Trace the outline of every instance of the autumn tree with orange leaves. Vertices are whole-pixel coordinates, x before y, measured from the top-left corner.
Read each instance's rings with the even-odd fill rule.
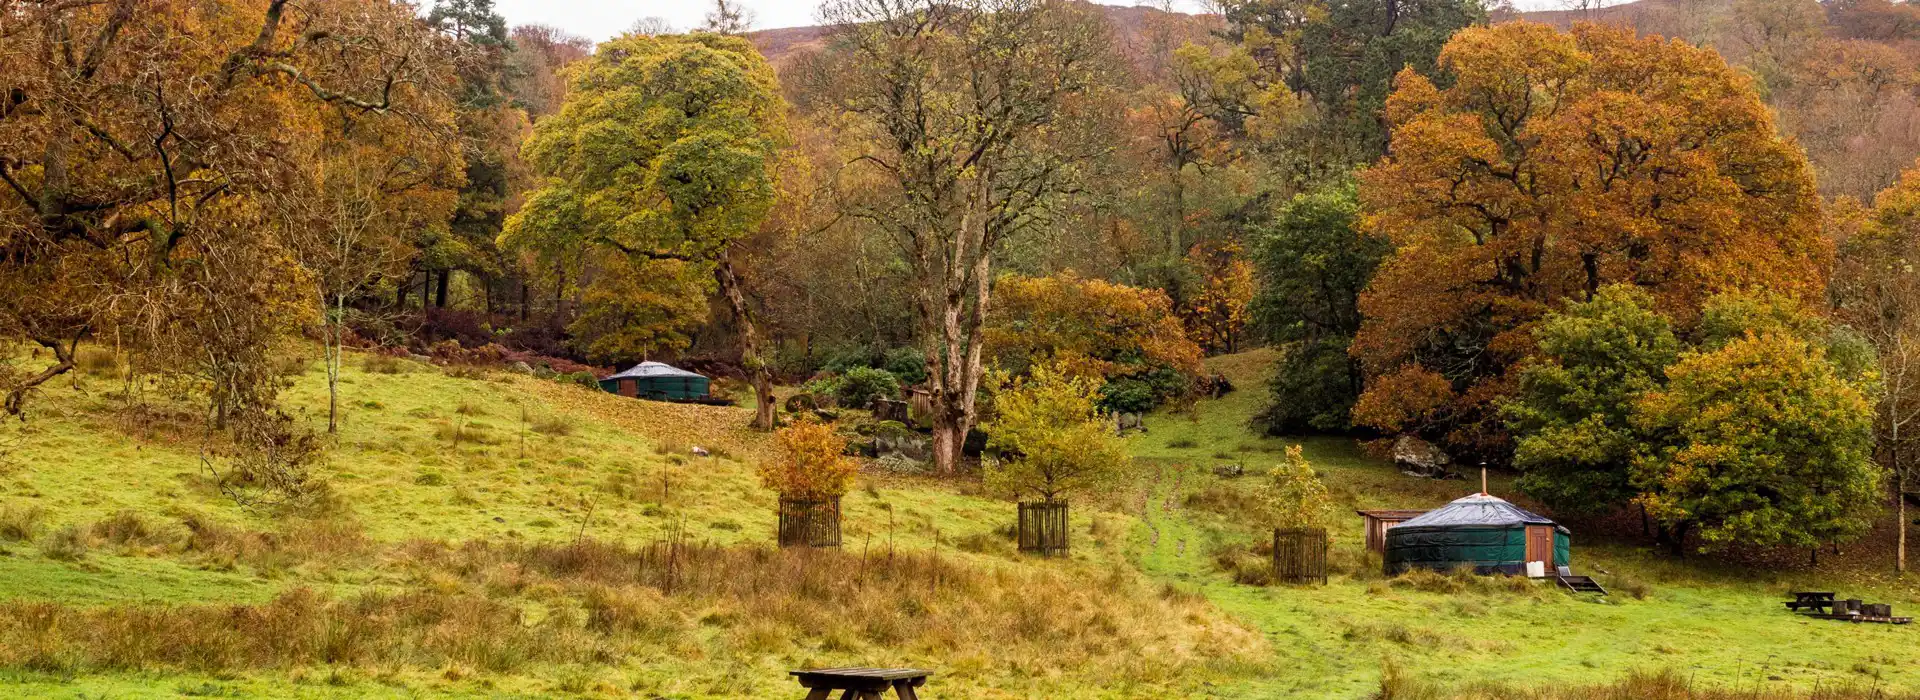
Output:
[[[1821,295],[1832,246],[1820,234],[1820,205],[1809,166],[1799,150],[1779,136],[1751,81],[1710,50],[1609,27],[1582,24],[1568,34],[1540,24],[1521,22],[1465,29],[1447,43],[1439,63],[1452,82],[1445,88],[1413,72],[1402,72],[1386,110],[1392,125],[1392,153],[1361,175],[1364,226],[1391,239],[1396,251],[1360,300],[1366,320],[1352,348],[1370,379],[1354,411],[1355,422],[1394,432],[1420,432],[1470,454],[1500,455],[1508,441],[1493,409],[1514,388],[1513,366],[1535,349],[1531,329],[1540,317],[1566,300],[1591,298],[1602,285],[1625,283],[1646,287],[1661,310],[1684,320],[1715,292],[1753,287],[1804,300]]]
[[[1190,379],[1200,373],[1202,349],[1189,338],[1166,293],[1087,278],[1068,272],[1046,277],[1003,276],[996,284],[996,302],[984,330],[986,354],[996,368],[1021,375],[1041,365],[1056,365],[1072,375],[1098,377],[1107,384],[1102,389],[1108,409],[1139,411],[1186,389]],[[1133,395],[1145,390],[1150,396],[1135,396],[1117,404],[1113,394],[1124,387]]]
[[[459,182],[459,155],[435,148],[451,125],[446,107],[456,49],[422,25],[408,5],[352,0],[289,7],[289,2],[110,0],[101,3],[0,3],[0,339],[29,342],[53,357],[34,372],[8,379],[5,408],[19,416],[34,388],[72,369],[78,344],[106,338],[143,357],[140,366],[192,379],[205,390],[222,425],[231,411],[270,409],[276,391],[268,354],[312,312],[306,274],[288,231],[326,218],[343,154],[364,146],[385,152],[385,192]]]
[[[1180,306],[1179,313],[1193,341],[1208,351],[1229,353],[1238,351],[1238,343],[1246,328],[1255,291],[1254,270],[1241,245],[1233,241],[1215,239],[1194,245],[1188,255],[1188,265],[1199,278],[1191,294]]]

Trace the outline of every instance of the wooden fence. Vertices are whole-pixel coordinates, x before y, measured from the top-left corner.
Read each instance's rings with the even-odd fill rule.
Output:
[[[1326,530],[1316,528],[1279,528],[1274,531],[1273,558],[1273,569],[1275,580],[1286,583],[1311,583],[1317,580],[1324,585],[1327,581],[1327,564],[1328,542]]]
[[[828,501],[795,501],[782,499],[779,504],[778,542],[780,547],[839,547],[841,543],[840,512],[840,499],[836,497]]]
[[[1034,552],[1047,556],[1068,554],[1069,548],[1069,513],[1068,504],[1064,502],[1018,503],[1018,520],[1017,537],[1019,550],[1023,552]]]

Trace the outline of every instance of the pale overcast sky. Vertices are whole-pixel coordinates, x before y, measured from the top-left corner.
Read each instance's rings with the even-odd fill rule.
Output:
[[[676,28],[685,29],[698,25],[711,7],[711,0],[495,0],[496,10],[511,24],[549,24],[598,41],[618,35],[639,19],[651,16],[663,17]],[[742,0],[741,5],[751,9],[755,15],[754,28],[761,29],[815,25],[818,0]],[[1204,4],[1199,0],[1175,0],[1174,9],[1186,12],[1199,12]],[[1095,0],[1103,4],[1122,5],[1146,4],[1136,0]]]

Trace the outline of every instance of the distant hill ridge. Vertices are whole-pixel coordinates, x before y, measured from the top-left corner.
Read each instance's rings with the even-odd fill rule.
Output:
[[[1496,13],[1494,21],[1531,20],[1565,28],[1577,21],[1588,20],[1624,23],[1635,26],[1644,26],[1645,20],[1677,11],[1672,0],[1637,0],[1600,8],[1551,10],[1511,13]],[[787,59],[802,52],[823,48],[832,29],[828,26],[806,26],[762,30],[749,33],[748,37],[776,68],[783,65]],[[1116,38],[1122,46],[1141,46],[1149,20],[1158,16],[1179,15],[1210,23],[1218,21],[1217,16],[1167,12],[1150,6],[1121,6],[1097,5],[1114,27]]]

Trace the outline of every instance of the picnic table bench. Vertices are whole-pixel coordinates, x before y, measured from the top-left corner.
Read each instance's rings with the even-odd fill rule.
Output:
[[[1783,603],[1789,610],[1796,611],[1804,609],[1811,609],[1822,612],[1835,606],[1835,592],[1827,591],[1797,591],[1790,594],[1796,597],[1794,601],[1787,601]]]
[[[1820,591],[1792,592],[1796,599],[1784,603],[1791,611],[1811,610],[1803,614],[1813,618],[1857,622],[1871,622],[1897,624],[1911,624],[1912,618],[1893,616],[1891,604],[1867,604],[1858,599],[1836,599],[1835,593]]]
[[[919,700],[914,688],[924,685],[931,671],[909,668],[886,668],[846,667],[793,671],[789,673],[804,687],[810,690],[805,700],[826,700],[832,691],[841,690],[840,700],[879,700],[882,694],[891,688],[901,700]]]

